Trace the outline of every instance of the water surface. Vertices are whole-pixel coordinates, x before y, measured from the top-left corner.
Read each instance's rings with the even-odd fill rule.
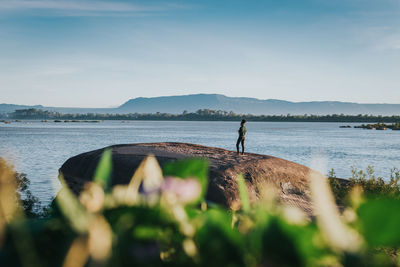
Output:
[[[239,122],[147,121],[105,121],[98,123],[61,123],[33,121],[22,121],[9,124],[0,123],[0,156],[5,158],[14,164],[16,170],[27,174],[32,183],[32,192],[44,202],[48,202],[56,193],[59,187],[57,176],[59,167],[70,157],[88,151],[115,144],[146,142],[186,142],[218,147],[234,150],[239,126]],[[400,131],[385,131],[339,128],[343,123],[274,122],[273,122],[247,122],[246,150],[250,152],[266,154],[279,157],[309,166],[312,158],[322,156],[326,158],[327,169],[334,168],[338,177],[349,177],[351,173],[351,166],[364,169],[369,165],[374,166],[377,174],[381,176],[387,177],[393,167],[400,167]],[[359,125],[347,123],[345,125]]]

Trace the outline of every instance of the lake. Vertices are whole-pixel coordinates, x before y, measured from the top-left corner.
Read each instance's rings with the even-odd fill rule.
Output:
[[[184,121],[105,121],[98,123],[57,123],[50,121],[46,123],[39,121],[22,121],[9,124],[0,123],[0,156],[13,164],[16,171],[26,173],[31,182],[31,190],[42,202],[47,203],[54,197],[60,186],[57,177],[59,167],[70,157],[88,151],[115,144],[147,142],[185,142],[217,147],[234,150],[239,126],[239,122],[206,122]],[[400,168],[400,131],[382,131],[347,128],[339,128],[340,125],[359,125],[359,123],[320,123],[298,122],[247,122],[246,151],[279,157],[309,166],[313,157],[324,157],[327,165],[327,169],[334,168],[338,177],[347,178],[351,176],[351,166],[364,170],[369,165],[374,166],[377,175],[385,177],[389,176],[391,168]]]

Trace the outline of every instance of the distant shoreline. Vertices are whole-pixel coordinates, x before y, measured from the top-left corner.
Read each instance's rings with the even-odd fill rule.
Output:
[[[211,120],[201,119],[197,120],[169,119],[124,119],[126,120],[120,119],[103,119],[99,120],[93,119],[84,119],[80,120],[64,119],[60,120],[56,119],[27,119],[29,118],[23,119],[4,119],[0,118],[0,124],[4,123],[8,124],[11,123],[32,122],[55,123],[73,123],[71,124],[78,123],[100,123],[106,121],[113,121],[117,122],[126,123],[138,121],[159,122],[169,122],[167,121],[176,122],[237,122],[237,120]],[[252,122],[279,122],[302,123],[306,122],[311,123],[345,123],[342,121],[288,121],[290,120],[282,121],[270,121],[250,120],[246,120]],[[349,127],[345,125],[339,128],[364,128],[358,125]],[[360,121],[344,121],[347,123],[363,123]],[[370,122],[375,124],[377,122]]]
[[[5,114],[1,117],[4,121],[11,120],[53,120],[69,122],[113,120],[128,121],[132,120],[141,121],[145,120],[152,121],[240,121],[243,117],[252,122],[330,122],[353,123],[400,123],[400,115],[386,116],[379,116],[362,114],[356,115],[333,114],[331,115],[311,115],[307,114],[301,115],[294,115],[290,114],[284,115],[264,115],[238,114],[231,112],[216,110],[203,109],[195,112],[184,112],[180,114],[162,113],[140,113],[118,114],[108,114],[88,113],[84,114],[74,113],[72,114],[55,112],[37,109],[22,109],[14,112]]]

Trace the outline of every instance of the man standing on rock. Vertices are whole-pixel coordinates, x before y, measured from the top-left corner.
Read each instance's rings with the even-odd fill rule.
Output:
[[[244,153],[244,146],[245,136],[247,131],[245,126],[243,125],[246,123],[246,119],[242,119],[241,124],[241,125],[238,131],[239,135],[236,145],[238,155],[239,153],[239,145],[241,142],[242,150],[242,156]]]

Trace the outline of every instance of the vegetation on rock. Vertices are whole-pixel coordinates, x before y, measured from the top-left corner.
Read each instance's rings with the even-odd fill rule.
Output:
[[[352,167],[352,176],[347,180],[337,178],[333,169],[329,172],[328,176],[331,188],[337,203],[341,205],[348,204],[348,197],[351,191],[355,189],[360,189],[367,196],[373,198],[387,198],[400,199],[400,171],[396,168],[391,169],[391,175],[386,179],[375,175],[375,172],[372,166],[368,166],[366,171],[355,169],[357,168]]]
[[[10,183],[15,183],[15,192],[14,199],[15,205],[17,205],[19,209],[23,210],[26,216],[30,218],[42,217],[47,215],[49,211],[49,207],[43,206],[37,197],[33,195],[30,189],[30,181],[27,177],[26,174],[22,173],[10,172],[11,179]],[[0,158],[0,175],[5,175],[10,167],[8,167],[4,159]],[[7,181],[0,180],[0,186],[4,186],[2,183]]]
[[[363,124],[360,126],[355,126],[355,128],[372,129],[384,130],[389,129],[396,130],[400,130],[400,124],[398,121],[397,123],[389,124],[382,123],[368,124]]]

